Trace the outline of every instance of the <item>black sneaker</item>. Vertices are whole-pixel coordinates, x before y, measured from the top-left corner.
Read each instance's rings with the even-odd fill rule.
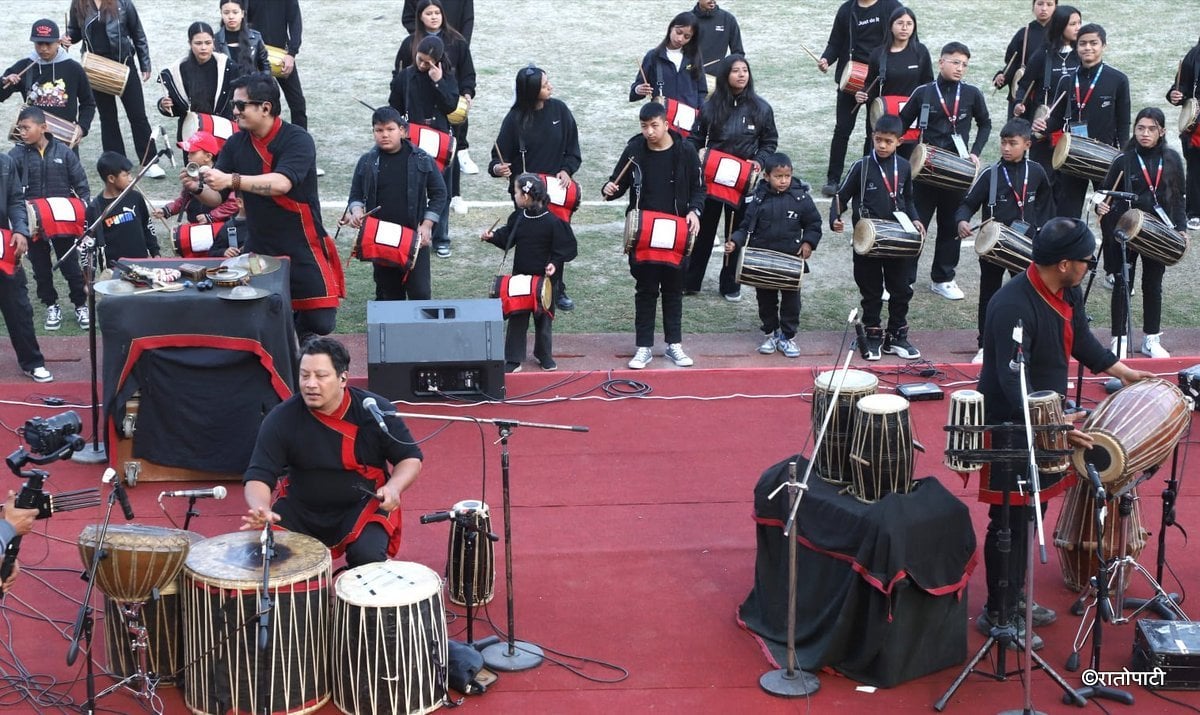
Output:
[[[1013,618],[1012,623],[1016,637],[1007,646],[1012,650],[1024,650],[1025,623],[1023,616],[1018,615]],[[996,621],[998,614],[989,611],[985,608],[976,622],[977,629],[986,636],[990,636]],[[1032,647],[1035,652],[1044,648],[1044,640],[1034,632],[1032,636]]]
[[[520,363],[510,362],[506,362],[505,367],[505,373],[518,373],[522,371],[522,366]]]
[[[1034,602],[1032,616],[1033,626],[1038,627],[1046,626],[1054,623],[1057,619],[1057,615],[1055,611]],[[1025,602],[1023,597],[1018,601],[1017,610],[1017,616],[1023,620],[1025,611]]]
[[[821,192],[824,197],[833,197],[837,193],[838,185],[836,182],[830,182],[821,187]]]
[[[921,357],[920,351],[907,340],[907,330],[903,330],[895,332],[888,331],[883,344],[882,351],[886,353],[895,355],[904,359],[914,360]]]
[[[547,358],[539,361],[540,366],[543,371],[553,371],[557,370],[557,365],[556,361],[552,358]]]
[[[865,329],[866,341],[866,346],[857,346],[860,351],[864,353],[864,358],[869,361],[877,361],[881,359],[882,347],[884,340],[883,329],[876,327]]]
[[[558,308],[564,311],[572,311],[575,307],[574,301],[563,291],[558,297],[556,303]]]

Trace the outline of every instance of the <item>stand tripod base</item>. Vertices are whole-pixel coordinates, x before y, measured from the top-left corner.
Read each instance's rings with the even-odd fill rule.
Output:
[[[508,642],[501,642],[484,648],[481,652],[485,664],[490,668],[497,671],[510,672],[526,670],[539,666],[544,658],[544,652],[539,646],[515,640],[511,652]]]
[[[781,697],[795,697],[806,696],[817,692],[820,687],[819,679],[814,675],[798,669],[790,672],[786,669],[778,669],[766,673],[761,677],[759,683],[763,690],[770,694]]]
[[[1074,690],[1076,696],[1088,699],[1102,698],[1128,705],[1134,704],[1134,696],[1130,693],[1117,689],[1101,686],[1091,686]],[[1063,704],[1072,704],[1073,700],[1069,693],[1063,696]]]
[[[108,457],[104,444],[93,445],[90,441],[84,448],[74,453],[71,458],[74,462],[86,464],[100,464],[108,462]]]
[[[1013,710],[1000,711],[999,715],[1045,715],[1047,714],[1037,710],[1023,709],[1019,710],[1013,709]]]
[[[1175,593],[1165,595],[1159,594],[1149,599],[1137,598],[1124,598],[1124,607],[1138,611],[1148,609],[1152,610],[1160,619],[1169,621],[1180,620],[1178,607],[1181,601],[1180,595]]]

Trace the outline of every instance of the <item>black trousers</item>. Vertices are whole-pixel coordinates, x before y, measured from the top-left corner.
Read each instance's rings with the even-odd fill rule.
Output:
[[[431,241],[434,248],[444,245],[450,246],[449,231],[449,224],[450,210],[448,193],[446,204],[436,224],[433,228]],[[441,174],[447,188],[451,187],[453,178],[458,172],[458,166],[455,158],[451,157],[446,168]]]
[[[802,301],[800,291],[755,288],[762,333],[767,334],[779,330],[785,339],[792,339],[797,333]]]
[[[336,308],[320,308],[308,310],[293,311],[293,318],[299,345],[303,346],[307,339],[315,335],[327,335],[333,332],[336,326]]]
[[[1004,555],[1001,550],[999,535],[1004,507],[1000,505],[992,505],[989,509],[989,520],[984,543],[984,553],[987,587],[986,609],[991,613],[1000,613],[1003,604],[1006,608],[1010,618],[1016,611],[1018,599],[1023,595],[1027,565],[1029,520],[1034,519],[1031,506],[1010,506],[1011,551],[1009,555],[1008,571],[1004,569]],[[1003,583],[1007,579],[1008,585],[1006,603],[1002,604]],[[1044,516],[1048,504],[1042,503],[1041,508]]]
[[[456,140],[456,152],[467,150],[469,147],[467,136],[469,125],[469,119],[465,119],[462,124],[451,126],[451,132]],[[449,197],[461,196],[461,171],[456,156],[450,161],[453,166],[452,173],[452,185],[450,186]]]
[[[630,264],[630,271],[635,280],[635,330],[637,347],[654,347],[655,314],[660,294],[662,299],[662,311],[665,343],[682,343],[682,313],[683,273],[679,268],[656,264]]]
[[[740,208],[736,209],[716,199],[707,198],[699,221],[700,227],[691,256],[684,263],[684,290],[691,292],[699,292],[713,251],[718,225],[723,217],[725,222],[725,232],[721,238],[727,238],[742,221],[744,211]],[[721,258],[723,264],[719,279],[719,290],[722,295],[736,294],[739,288],[736,279],[736,267],[740,249],[737,249],[725,259],[722,248]]]
[[[1054,178],[1053,191],[1057,216],[1072,218],[1082,218],[1086,194],[1090,183],[1096,188],[1101,188],[1099,182],[1094,182],[1061,172],[1057,172]]]
[[[1142,256],[1142,279],[1143,333],[1147,335],[1158,334],[1161,330],[1162,304],[1162,285],[1166,266],[1159,261]],[[1129,292],[1122,274],[1118,247],[1115,241],[1105,243],[1105,253],[1116,252],[1116,258],[1109,259],[1108,263],[1112,266],[1114,279],[1110,305],[1112,320],[1112,336],[1121,336],[1127,333]],[[1129,267],[1129,287],[1134,284],[1139,256],[1135,251],[1126,248],[1126,255]]]
[[[1189,218],[1200,217],[1200,148],[1192,146],[1189,135],[1185,135],[1181,137],[1183,153],[1186,164],[1186,213]]]
[[[527,358],[527,336],[531,313],[526,312],[509,315],[507,319],[505,350],[505,362],[520,364]],[[552,334],[553,316],[547,313],[541,313],[532,317],[535,333],[533,356],[540,363],[552,357]]]
[[[835,127],[830,146],[827,173],[827,182],[840,186],[842,173],[844,169],[848,145],[860,107],[853,95],[838,90],[837,95]]]
[[[286,77],[277,77],[283,96],[289,108],[291,123],[305,129],[308,129],[307,120],[306,102],[299,76],[299,67],[295,66],[292,73]]]
[[[961,239],[959,239],[955,214],[965,195],[964,191],[952,190],[925,183],[914,183],[914,198],[920,220],[925,225],[927,232],[932,232],[932,222],[935,212],[937,216],[937,226],[931,275],[931,280],[937,284],[954,280],[960,256]]]
[[[991,262],[980,259],[979,301],[977,311],[977,347],[982,348],[982,332],[984,327],[987,307],[990,300],[1001,287],[1004,279],[1006,269]],[[1013,271],[1007,270],[1009,277],[1016,275]]]
[[[37,341],[33,321],[32,307],[28,295],[26,275],[22,266],[18,264],[12,276],[0,275],[0,314],[3,318],[10,340],[20,366],[23,371],[29,371],[44,366],[45,362]]]
[[[281,516],[280,525],[286,529],[311,536],[332,548],[350,533],[359,518],[361,510],[357,508],[348,509],[341,518],[333,518],[322,512],[317,512],[310,506],[297,501],[287,495],[275,501],[271,508]],[[365,525],[355,540],[346,545],[345,555],[347,564],[351,568],[361,565],[387,560],[388,535],[386,529],[379,523],[372,522]]]
[[[385,266],[373,264],[373,275],[376,288],[375,299],[380,301],[403,300],[431,300],[431,290],[430,248],[424,247],[419,250],[417,258],[411,270],[407,271],[396,267]]]
[[[134,163],[135,168],[143,163],[149,163],[157,149],[151,137],[151,129],[145,108],[143,90],[139,74],[134,66],[134,62],[131,57],[126,63],[129,68],[129,74],[124,91],[120,98],[130,125],[135,154],[131,156],[126,154],[122,131],[117,110],[117,97],[97,91],[94,92],[98,115],[100,120],[102,146],[104,151],[113,151],[126,156]]]
[[[60,298],[53,279],[53,261],[51,255],[51,243],[55,254],[59,259],[68,254],[67,260],[63,261],[59,269],[67,283],[70,301],[76,307],[86,305],[86,294],[78,252],[70,251],[75,241],[67,236],[51,240],[42,239],[29,242],[28,254],[34,273],[38,298],[43,305],[48,306],[56,304]]]
[[[865,256],[853,253],[853,275],[861,296],[862,322],[867,327],[881,327],[882,297],[885,286],[889,294],[887,330],[895,331],[907,326],[907,316],[913,293],[910,281],[917,259],[879,258]]]

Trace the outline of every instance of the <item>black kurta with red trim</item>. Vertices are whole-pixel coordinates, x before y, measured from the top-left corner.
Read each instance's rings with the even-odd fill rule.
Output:
[[[285,175],[292,183],[292,190],[282,196],[263,196],[247,191],[242,192],[250,234],[245,247],[247,251],[268,255],[286,256],[290,259],[292,306],[295,310],[335,308],[345,293],[342,268],[336,247],[322,225],[317,184],[315,144],[310,134],[301,128],[276,118],[274,128],[261,140],[248,131],[237,132],[228,140],[217,158],[216,168],[224,172],[251,176],[273,173]]]

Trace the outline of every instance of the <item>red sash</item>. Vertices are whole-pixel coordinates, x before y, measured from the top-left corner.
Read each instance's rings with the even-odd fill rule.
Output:
[[[214,223],[184,223],[177,228],[175,244],[180,257],[189,258],[207,258],[215,242],[215,237],[223,227],[223,221]]]
[[[698,114],[697,109],[673,99],[666,98],[665,108],[668,121],[682,137],[687,138],[695,124]]]
[[[501,299],[502,314],[506,318],[514,314],[531,313],[535,315],[548,314],[553,317],[551,294],[552,289],[550,280],[544,276],[515,274],[516,275],[497,275],[493,283],[490,297]]]
[[[885,95],[878,98],[883,102],[885,109],[885,114],[889,114],[899,116],[901,111],[909,100],[909,96],[895,95]],[[916,127],[916,120],[913,124],[902,136],[900,141],[905,142],[917,142],[920,138],[920,129]]]
[[[52,197],[34,199],[26,203],[30,213],[30,224],[32,229],[36,215],[37,236],[31,236],[32,241],[43,238],[54,239],[62,237],[79,238],[85,230],[85,214],[86,208],[82,200],[74,197]]]
[[[1194,127],[1190,135],[1189,142],[1192,147],[1200,148],[1200,123],[1197,123],[1197,127]]]
[[[706,156],[703,173],[708,196],[735,207],[740,206],[746,193],[748,193],[753,166],[751,162],[718,150],[709,149]]]
[[[456,150],[456,141],[452,134],[446,133],[431,127],[409,122],[409,136],[410,142],[432,156],[437,164],[439,171],[444,172],[448,164],[454,157]]]
[[[374,262],[384,266],[411,270],[416,261],[420,248],[420,244],[416,231],[399,224],[380,220],[372,216],[368,216],[364,220],[360,230],[359,243],[356,249],[356,254],[361,260]]]
[[[572,180],[566,188],[562,188],[556,176],[545,174],[536,174],[546,183],[549,201],[547,207],[548,211],[569,224],[572,217],[579,207],[581,202],[581,191],[578,183]]]
[[[12,240],[13,233],[7,229],[0,229],[0,273],[12,276],[15,272],[18,260],[15,249],[10,245]]]
[[[634,264],[650,263],[679,267],[688,251],[688,227],[685,219],[672,214],[643,210],[639,214],[638,232],[633,242],[630,252]]]

